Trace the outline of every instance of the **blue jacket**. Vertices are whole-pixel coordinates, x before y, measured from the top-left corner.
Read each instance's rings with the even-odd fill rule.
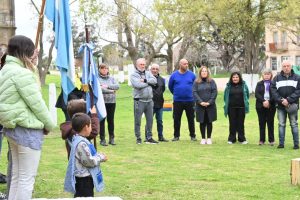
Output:
[[[64,186],[64,190],[68,192],[70,192],[74,194],[76,192],[75,187],[76,181],[74,173],[75,171],[75,157],[77,145],[81,142],[86,142],[87,144],[90,148],[91,154],[94,155],[97,153],[92,143],[85,138],[81,136],[75,135],[73,138],[72,144],[69,161],[65,178]],[[88,170],[93,178],[94,188],[95,186],[97,192],[101,192],[104,188],[104,184],[101,169],[97,166],[98,167],[88,168]]]

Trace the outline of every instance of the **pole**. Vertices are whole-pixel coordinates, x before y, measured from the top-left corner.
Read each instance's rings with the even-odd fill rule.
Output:
[[[87,21],[86,14],[84,11],[85,27],[86,43],[89,43],[90,37],[89,28],[86,22]],[[91,99],[91,105],[94,106],[94,100],[93,91],[91,85],[89,85],[89,91]],[[89,55],[88,60],[89,71],[90,70],[92,70],[90,64],[90,62],[91,64],[90,59],[94,59],[92,58],[90,58],[90,54],[87,55]],[[96,150],[97,150],[97,146],[96,137],[92,140],[94,140],[94,145]]]
[[[43,24],[44,12],[45,4],[46,0],[42,0],[42,4],[40,12],[38,25],[36,36],[35,43],[35,48],[37,48],[39,43],[39,38],[40,34]]]

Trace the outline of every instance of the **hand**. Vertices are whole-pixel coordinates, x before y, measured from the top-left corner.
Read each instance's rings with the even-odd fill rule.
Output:
[[[108,88],[108,85],[104,84],[103,85],[102,83],[101,88],[106,89]]]
[[[99,153],[101,160],[101,162],[104,162],[108,160],[107,156],[103,153]]]
[[[97,112],[96,107],[95,109],[95,105],[91,108],[91,112],[90,110],[91,114],[96,114]]]
[[[140,82],[144,82],[144,79],[140,79]]]
[[[267,100],[263,102],[263,107],[268,108],[270,107],[270,104],[268,100]]]
[[[282,102],[282,106],[283,104],[286,108],[289,104],[289,101],[288,103],[287,99],[283,99]]]

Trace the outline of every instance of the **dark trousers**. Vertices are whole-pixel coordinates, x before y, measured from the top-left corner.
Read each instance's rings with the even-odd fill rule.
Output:
[[[116,105],[115,103],[106,103],[105,105],[107,113],[107,117],[101,121],[100,122],[100,140],[105,140],[105,120],[107,120],[109,136],[110,139],[113,139],[114,137],[114,117]]]
[[[246,141],[244,129],[245,112],[245,108],[232,108],[230,107],[228,108],[229,110],[228,114],[229,118],[229,134],[228,141],[235,142],[236,142],[236,133],[238,133],[238,140],[239,142],[243,142]]]
[[[268,141],[270,142],[274,142],[274,117],[276,112],[276,108],[272,107],[269,109],[263,107],[261,108],[256,108],[257,113],[259,121],[260,140],[261,142],[265,142],[266,129],[266,125],[267,123],[268,131]]]
[[[206,138],[205,136],[205,132],[207,129],[207,138],[210,138],[211,138],[212,130],[212,122],[209,122],[208,115],[207,111],[205,110],[204,116],[204,120],[201,124],[200,122],[200,130],[202,138],[203,139],[205,139]]]
[[[75,189],[76,191],[74,195],[74,198],[79,197],[94,197],[94,190],[93,192],[94,187],[93,180],[91,176],[87,176],[89,177],[75,177],[76,179]]]
[[[190,134],[190,137],[196,137],[195,132],[194,113],[194,103],[192,102],[174,102],[173,105],[173,111],[174,129],[174,137],[180,137],[181,118],[182,116],[183,111],[185,110],[186,115],[188,122],[188,126]]]

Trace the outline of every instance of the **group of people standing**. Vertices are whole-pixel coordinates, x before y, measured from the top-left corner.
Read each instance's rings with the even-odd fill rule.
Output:
[[[217,120],[217,108],[215,103],[218,92],[216,83],[211,77],[210,71],[207,66],[202,66],[199,70],[197,78],[192,71],[188,71],[188,62],[185,58],[179,61],[179,69],[173,72],[169,79],[168,86],[170,91],[173,95],[173,115],[174,137],[171,141],[175,142],[180,140],[180,136],[181,118],[184,110],[185,111],[188,123],[189,135],[192,141],[197,141],[195,131],[195,126],[194,119],[196,114],[196,120],[200,125],[201,140],[199,144],[213,144],[212,138],[213,122]],[[272,79],[273,75],[271,69],[264,69],[262,72],[262,80],[258,82],[255,91],[256,103],[256,107],[259,123],[259,145],[264,145],[266,141],[266,124],[268,132],[268,141],[271,146],[275,145],[274,130],[274,119],[277,107],[279,126],[279,143],[278,148],[284,148],[285,136],[286,118],[289,117],[294,143],[293,149],[299,149],[298,122],[297,123],[300,92],[300,77],[295,74],[289,61],[282,62],[282,71]],[[142,114],[145,113],[146,121],[146,134],[145,143],[159,143],[152,138],[152,133],[153,115],[156,114],[158,135],[159,141],[167,141],[163,136],[162,114],[163,102],[163,93],[165,89],[164,81],[156,69],[159,65],[155,64],[150,66],[150,71],[145,70],[145,59],[141,58],[136,61],[136,69],[130,79],[133,87],[134,107],[134,127],[137,144],[141,144],[141,140],[140,127]],[[248,144],[245,134],[245,117],[249,110],[249,88],[239,72],[232,72],[224,92],[224,114],[229,120],[229,133],[227,143],[232,144],[239,142],[242,144]]]

